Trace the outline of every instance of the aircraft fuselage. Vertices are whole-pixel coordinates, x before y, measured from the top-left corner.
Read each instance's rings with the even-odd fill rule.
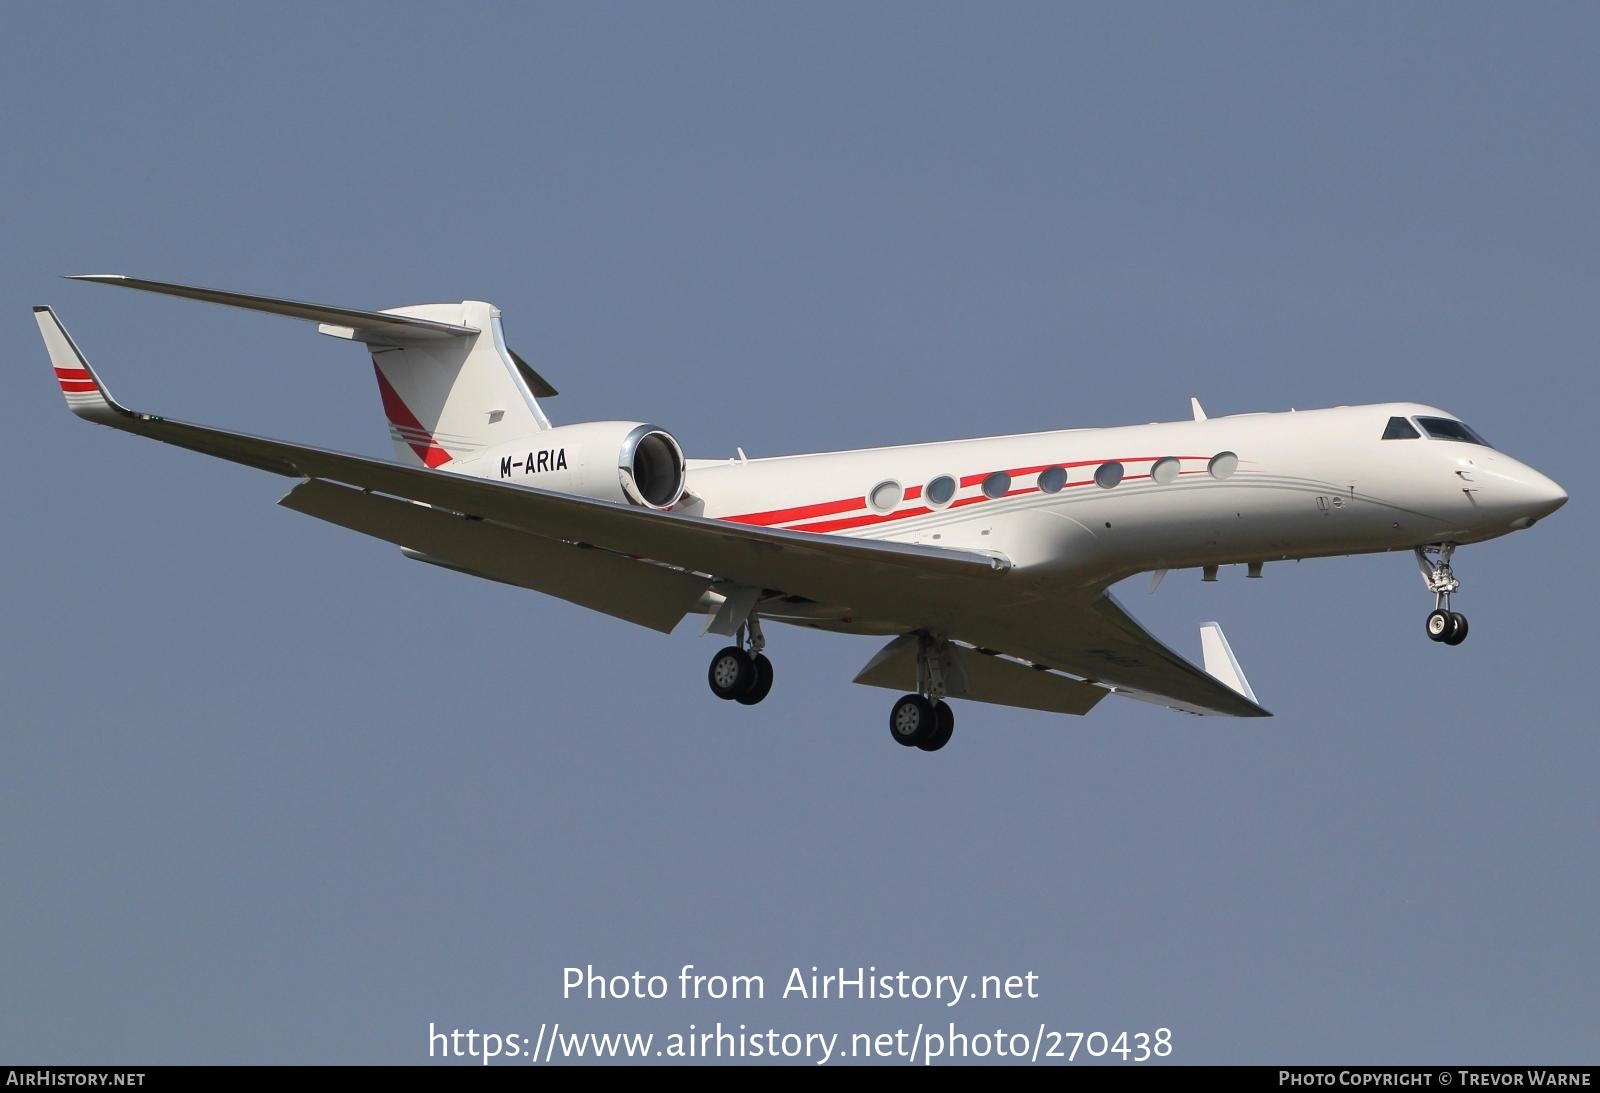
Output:
[[[1425,544],[1478,542],[1524,528],[1563,504],[1567,495],[1548,476],[1480,442],[1430,435],[1419,419],[1456,423],[1453,414],[1421,404],[1392,403],[1044,433],[718,463],[692,462],[687,487],[707,516],[763,526],[995,552],[1028,578],[1093,589],[1142,571],[1410,549]],[[1404,421],[1415,436],[1383,437],[1393,419]]]

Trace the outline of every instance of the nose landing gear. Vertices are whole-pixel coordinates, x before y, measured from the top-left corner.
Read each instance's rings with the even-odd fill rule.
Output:
[[[1468,621],[1462,613],[1452,610],[1451,597],[1460,587],[1460,582],[1454,575],[1450,563],[1455,547],[1452,542],[1415,548],[1414,552],[1422,578],[1429,591],[1435,595],[1435,608],[1427,617],[1426,632],[1430,640],[1454,646],[1462,643],[1468,635]]]

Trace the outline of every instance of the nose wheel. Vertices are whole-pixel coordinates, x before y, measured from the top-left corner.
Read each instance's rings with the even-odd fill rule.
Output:
[[[1454,575],[1450,563],[1456,544],[1447,543],[1415,548],[1415,554],[1420,572],[1425,584],[1435,597],[1435,608],[1426,619],[1426,633],[1431,640],[1453,646],[1461,644],[1467,637],[1469,627],[1466,616],[1452,609],[1451,602],[1452,594],[1460,589],[1460,582]]]

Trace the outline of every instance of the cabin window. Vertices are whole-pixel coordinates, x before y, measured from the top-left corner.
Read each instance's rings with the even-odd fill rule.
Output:
[[[1011,477],[1006,471],[997,471],[985,478],[982,484],[982,491],[984,495],[992,499],[997,499],[1005,496],[1011,485]]]
[[[1122,481],[1125,471],[1123,464],[1119,462],[1113,461],[1099,465],[1094,474],[1094,479],[1097,485],[1104,489],[1112,489]]]
[[[924,491],[924,496],[930,506],[941,507],[950,503],[956,491],[957,486],[954,478],[948,475],[941,475],[928,483]]]
[[[887,513],[893,511],[903,498],[904,493],[903,488],[898,481],[886,480],[875,486],[869,494],[869,502],[872,508],[881,513]]]
[[[1058,492],[1065,486],[1067,479],[1066,469],[1058,465],[1044,469],[1038,476],[1038,487],[1043,493],[1053,494]]]
[[[1382,435],[1382,439],[1387,440],[1420,438],[1420,434],[1414,426],[1404,417],[1396,416],[1390,418]]]
[[[1456,441],[1486,446],[1487,442],[1463,423],[1452,419],[1433,417],[1418,417],[1416,420],[1431,438]]]
[[[1180,461],[1175,457],[1163,457],[1153,464],[1151,470],[1151,476],[1154,481],[1162,485],[1170,484],[1178,478],[1181,468]]]

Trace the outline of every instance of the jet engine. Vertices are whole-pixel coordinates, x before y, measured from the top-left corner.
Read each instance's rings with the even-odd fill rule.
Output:
[[[634,422],[586,422],[536,432],[513,445],[502,446],[450,469],[548,490],[637,505],[660,510],[670,509],[682,496],[685,485],[685,459],[680,445],[670,433],[658,426]]]

